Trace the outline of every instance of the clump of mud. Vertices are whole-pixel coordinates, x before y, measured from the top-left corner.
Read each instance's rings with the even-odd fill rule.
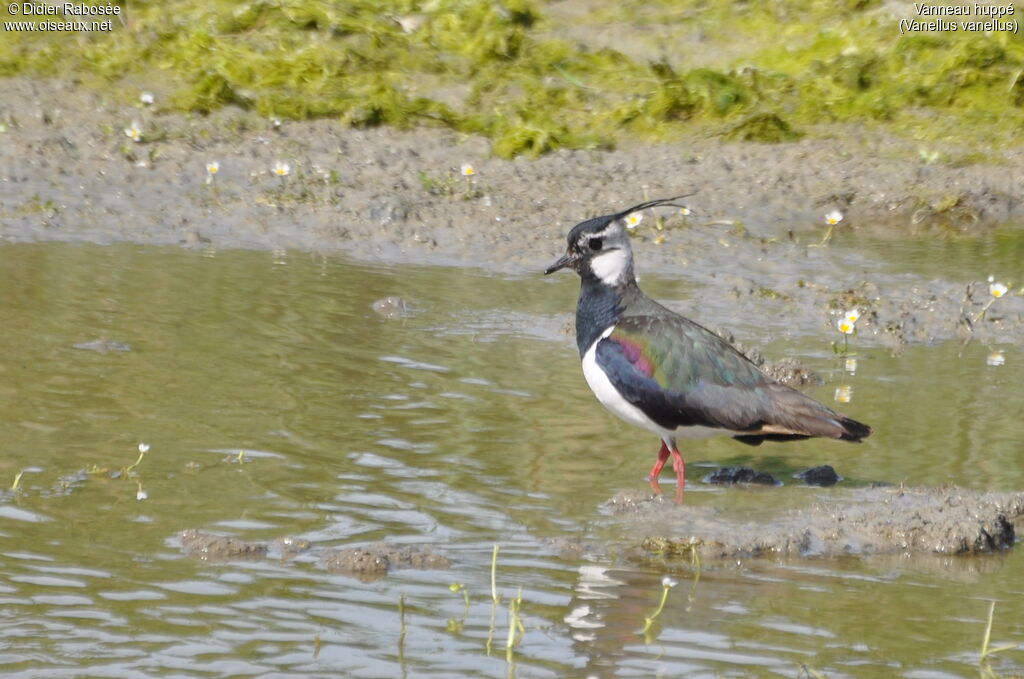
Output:
[[[199,531],[195,529],[189,529],[182,532],[181,537],[182,551],[189,556],[203,560],[217,562],[242,559],[262,559],[266,557],[268,552],[268,546],[264,543],[244,541],[233,537],[216,535]]]
[[[394,318],[407,317],[413,315],[410,307],[404,298],[397,296],[388,296],[377,300],[370,306],[374,311],[385,318]]]
[[[392,545],[384,543],[375,543],[367,546],[343,549],[331,552],[324,558],[323,565],[328,572],[352,575],[361,579],[370,580],[385,576],[392,568],[437,569],[446,569],[450,567],[450,561],[445,557],[413,545]]]
[[[629,525],[630,533],[642,529],[647,535],[640,547],[647,552],[669,554],[688,553],[694,543],[699,544],[701,555],[707,558],[770,555],[818,556],[928,553],[948,555],[988,553],[1012,547],[1015,539],[1014,522],[1024,517],[1024,493],[985,493],[950,487],[937,489],[884,487],[865,488],[818,498],[812,505],[754,521],[730,515],[711,507],[676,506],[658,496],[620,494],[607,503],[607,508]]]
[[[808,385],[815,386],[824,384],[824,379],[816,372],[792,358],[784,358],[774,362],[768,361],[761,351],[755,347],[747,346],[737,339],[733,333],[718,327],[710,327],[709,329],[731,345],[752,362],[765,374],[778,382],[794,388],[798,388]]]
[[[320,555],[321,564],[328,572],[347,574],[366,580],[383,577],[393,568],[434,569],[448,569],[451,563],[446,557],[415,545],[394,545],[382,543],[375,543],[370,545],[324,552]],[[180,534],[182,552],[189,556],[211,562],[224,562],[243,559],[250,560],[273,558],[287,561],[313,548],[309,541],[290,536],[276,539],[270,543],[246,541],[237,538],[206,533],[195,529],[187,529]]]
[[[819,385],[824,384],[824,379],[815,371],[799,363],[796,359],[789,357],[773,362],[765,361],[759,364],[759,368],[767,375],[773,379],[785,385],[797,388],[807,385]]]

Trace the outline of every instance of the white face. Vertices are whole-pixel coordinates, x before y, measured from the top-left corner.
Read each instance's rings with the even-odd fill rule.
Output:
[[[615,285],[623,282],[631,275],[632,263],[632,255],[627,233],[622,220],[618,220],[608,225],[602,232],[590,235],[580,241],[580,249],[590,252],[590,267],[596,277],[606,284]],[[595,243],[599,239],[599,244]]]
[[[609,285],[613,285],[623,282],[631,263],[631,255],[629,251],[619,248],[601,252],[594,255],[590,263],[592,271],[603,282]]]

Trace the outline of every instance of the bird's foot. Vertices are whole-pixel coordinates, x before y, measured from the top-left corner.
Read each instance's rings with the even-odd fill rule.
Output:
[[[658,458],[650,473],[646,478],[650,485],[654,494],[659,496],[663,493],[657,480],[670,455],[673,461],[672,465],[677,477],[677,488],[675,493],[674,500],[677,504],[682,504],[685,485],[685,464],[680,453],[674,444],[671,449],[663,441],[658,454]]]
[[[676,488],[673,499],[674,503],[679,505],[683,504],[684,488],[682,485],[677,485]],[[649,481],[651,489],[655,496],[662,497],[662,491],[657,479],[658,478],[650,478]]]
[[[659,483],[657,477],[648,477],[647,479],[654,495],[658,496],[662,495],[662,491]]]

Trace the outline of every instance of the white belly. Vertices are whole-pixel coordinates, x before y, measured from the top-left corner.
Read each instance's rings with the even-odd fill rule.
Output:
[[[637,407],[627,401],[618,393],[605,373],[596,363],[596,345],[613,332],[615,326],[611,326],[594,342],[584,355],[582,362],[582,367],[586,381],[599,401],[610,411],[625,421],[655,433],[664,440],[680,437],[685,438],[703,438],[718,435],[733,435],[737,432],[712,427],[700,426],[680,427],[672,430],[662,427],[649,418]]]

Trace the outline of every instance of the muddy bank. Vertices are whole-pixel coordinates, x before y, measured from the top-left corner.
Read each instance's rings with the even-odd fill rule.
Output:
[[[636,491],[620,493],[604,506],[621,526],[629,554],[691,560],[694,550],[707,559],[778,556],[794,557],[976,555],[1005,551],[1015,544],[1016,528],[1024,518],[1024,493],[986,493],[953,487],[933,488],[877,487],[815,494],[806,506],[772,513],[769,502],[754,520],[749,513],[738,516],[712,506],[677,505],[664,497]],[[244,560],[274,559],[283,562],[299,557],[317,562],[326,571],[368,580],[384,577],[393,569],[447,569],[453,566],[448,558],[426,546],[377,543],[339,549],[323,549],[299,538],[287,537],[270,542],[250,541],[189,529],[177,536],[182,553],[213,564]],[[606,554],[609,546],[593,544],[585,547],[570,537],[548,540],[552,550],[571,560],[581,559],[584,553]]]
[[[971,337],[988,342],[1024,343],[1024,298],[1012,293],[968,331],[987,297],[982,277],[990,273],[1018,278],[1021,272],[988,272],[980,262],[977,287],[970,289],[963,282],[874,275],[872,257],[857,252],[858,239],[867,234],[979,232],[1005,220],[1024,219],[1024,177],[1002,165],[948,166],[923,162],[914,149],[875,130],[838,128],[832,138],[768,145],[693,138],[671,144],[626,146],[610,152],[560,151],[535,159],[493,159],[488,141],[441,130],[348,129],[328,120],[276,123],[238,110],[225,110],[207,116],[158,113],[159,106],[122,107],[68,82],[6,79],[0,112],[0,241],[60,240],[101,243],[128,241],[208,250],[222,248],[286,248],[345,253],[365,260],[476,266],[534,276],[564,248],[564,233],[578,220],[654,197],[693,192],[690,216],[664,212],[661,231],[650,214],[637,230],[638,271],[667,273],[737,310],[788,316],[797,327],[833,327],[836,315],[854,305],[862,310],[861,341],[892,345]],[[839,209],[846,216],[825,248],[823,215]],[[124,134],[134,120],[142,131],[140,143]],[[279,160],[288,166],[285,177],[272,171]],[[474,166],[471,178],[460,174],[464,162]]]
[[[897,554],[979,554],[999,551],[1014,546],[1016,525],[1024,515],[1024,493],[983,493],[954,487],[932,488],[880,487],[816,495],[809,506],[755,519],[731,516],[710,506],[676,506],[664,498],[637,493],[623,493],[606,503],[608,510],[622,521],[628,532],[644,535],[639,545],[645,553],[687,556],[696,545],[703,557],[716,558],[779,555],[812,557],[827,556]]]

